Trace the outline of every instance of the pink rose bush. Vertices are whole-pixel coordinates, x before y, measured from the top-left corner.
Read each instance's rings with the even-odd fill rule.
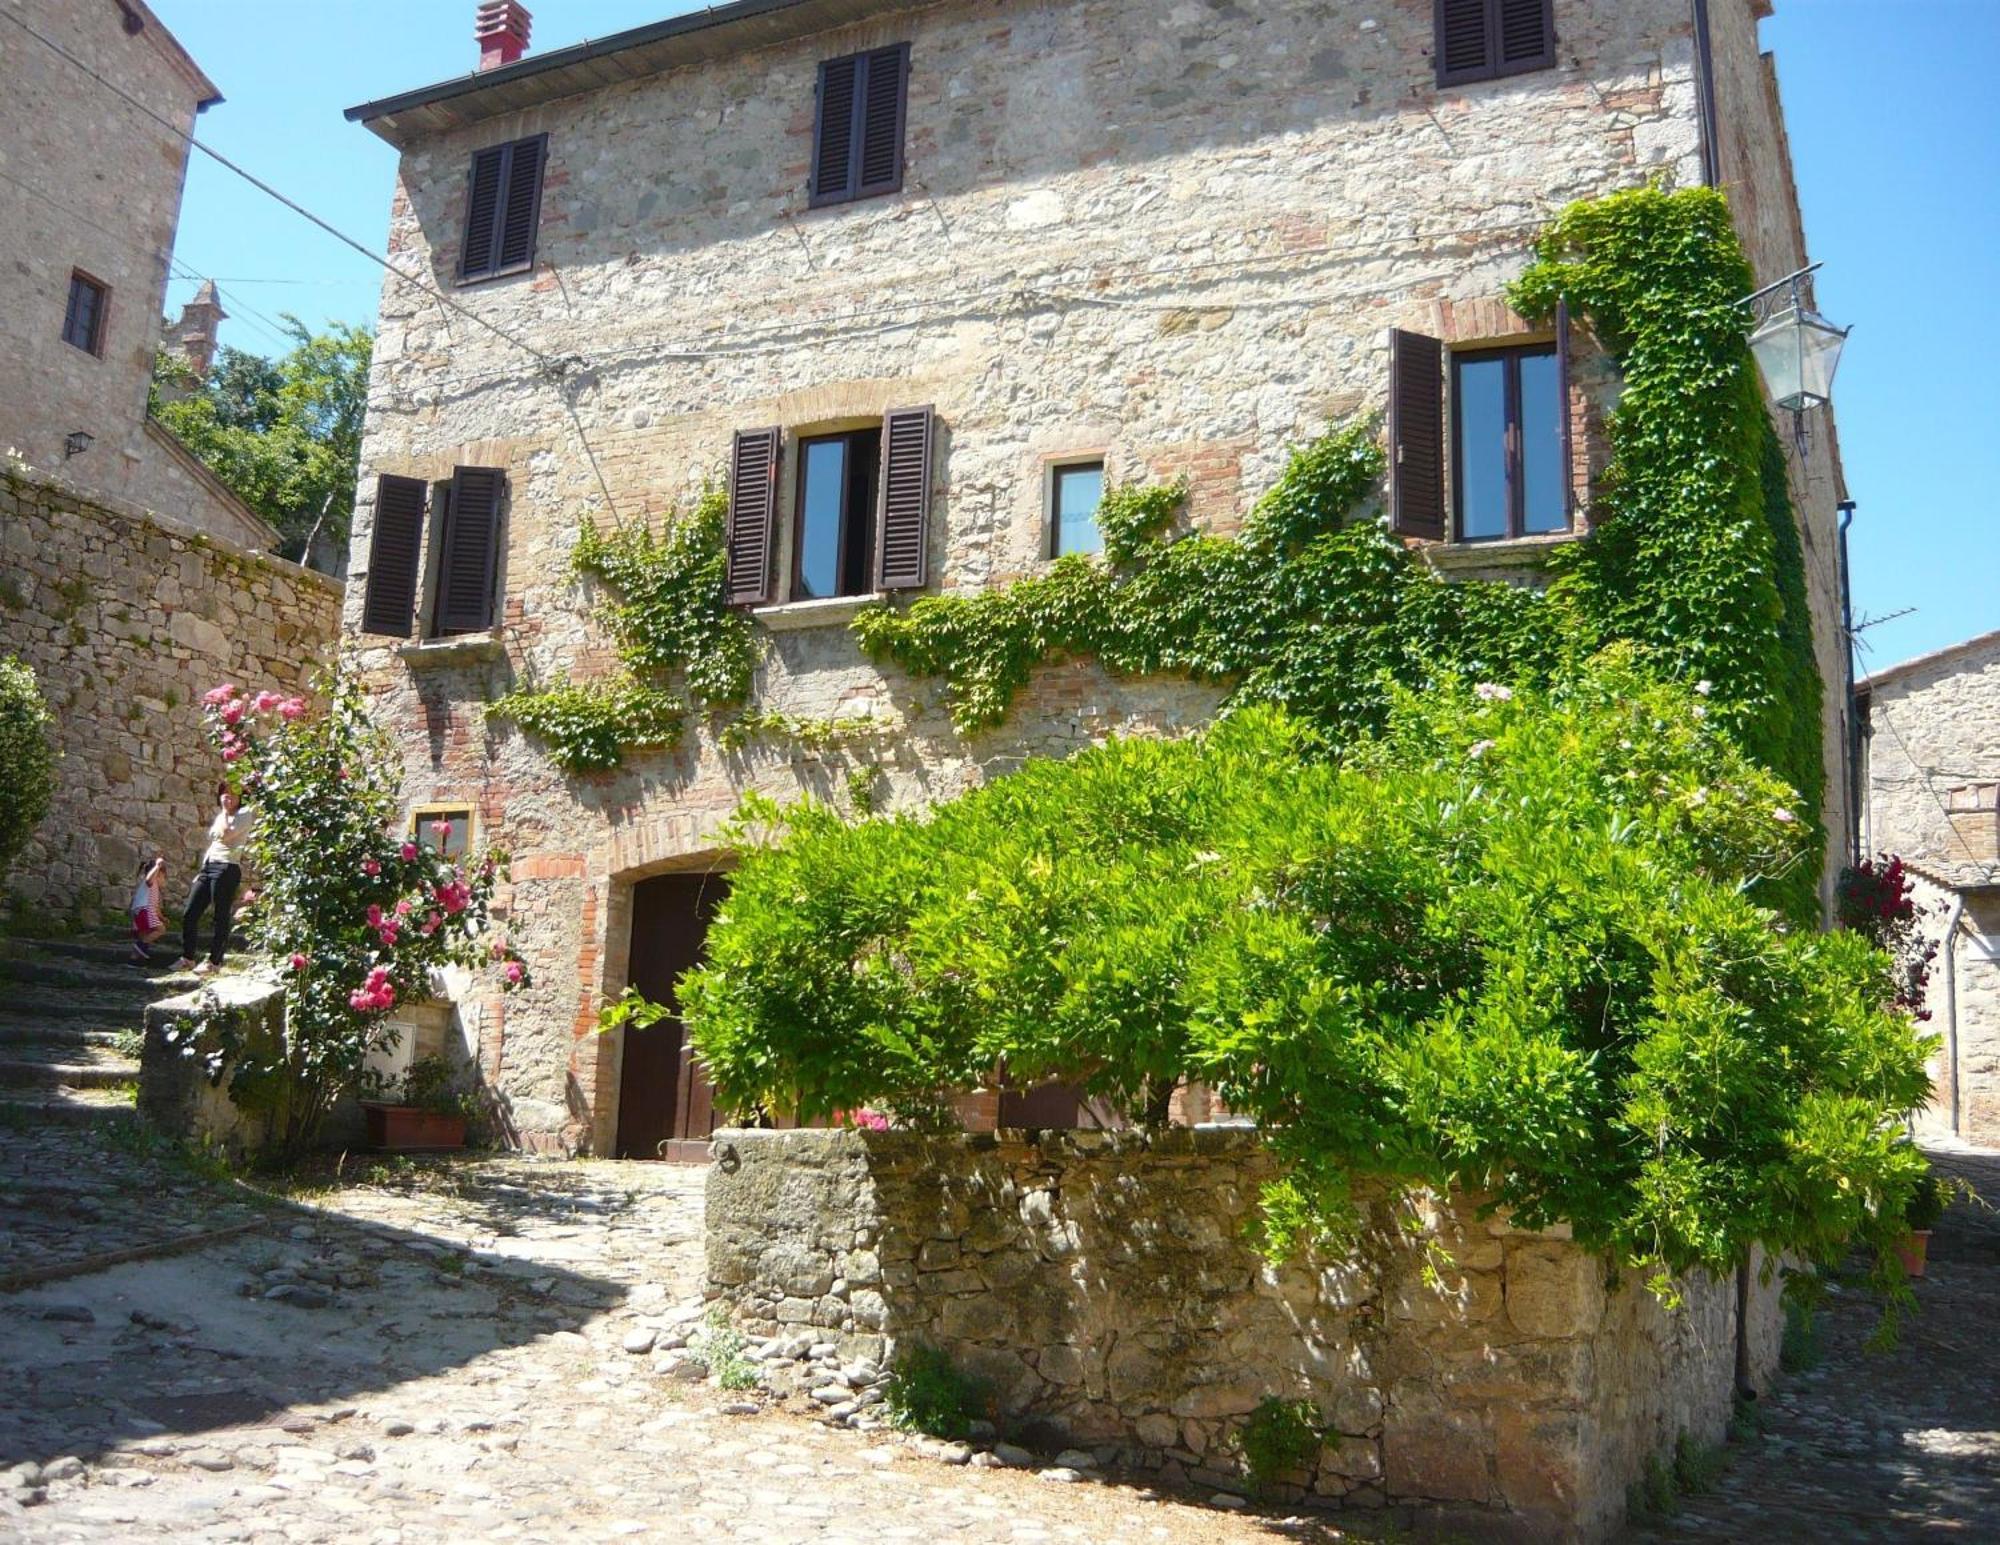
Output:
[[[531,987],[527,963],[492,931],[497,896],[506,880],[506,856],[495,852],[444,857],[447,822],[431,826],[434,842],[410,835],[399,788],[400,759],[372,721],[358,684],[338,674],[326,678],[316,703],[270,690],[248,694],[235,683],[222,683],[201,700],[211,739],[257,820],[249,840],[249,859],[263,894],[252,928],[254,941],[285,964],[286,1022],[282,1046],[263,1046],[213,1020],[210,1030],[242,1039],[209,1056],[209,1067],[230,1069],[232,1094],[265,1101],[277,1111],[270,1146],[286,1158],[311,1145],[340,1094],[367,1091],[370,1054],[391,1048],[403,1031],[390,1017],[398,1006],[433,998],[447,990],[463,1001]]]

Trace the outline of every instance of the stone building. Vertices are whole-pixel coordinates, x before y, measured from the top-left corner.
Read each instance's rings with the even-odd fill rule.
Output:
[[[0,184],[0,294],[7,322],[8,369],[0,373],[0,446],[79,490],[147,509],[168,522],[252,549],[271,548],[278,535],[147,410],[193,127],[198,114],[222,100],[216,88],[142,0],[12,0],[0,15]]]
[[[630,982],[658,997],[693,957],[723,886],[720,830],[745,792],[841,794],[830,754],[774,742],[732,752],[704,733],[603,777],[565,778],[538,744],[481,710],[515,685],[592,677],[611,655],[567,563],[584,523],[659,521],[712,485],[737,489],[739,598],[761,626],[760,709],[874,724],[887,744],[876,794],[893,807],[939,800],[1019,763],[1122,730],[1172,731],[1202,721],[1218,695],[1188,681],[1112,679],[1087,661],[1042,669],[1004,727],[969,739],[954,734],[933,690],[867,662],[844,624],[876,589],[952,591],[1002,584],[1094,539],[1090,516],[1103,481],[1188,477],[1194,525],[1227,533],[1328,419],[1385,408],[1397,377],[1442,418],[1446,377],[1471,408],[1408,457],[1386,502],[1441,569],[1532,578],[1549,550],[1580,535],[1616,381],[1587,338],[1529,326],[1501,298],[1546,220],[1567,202],[1659,179],[1726,185],[1760,284],[1800,269],[1806,255],[1772,66],[1756,41],[1765,0],[1459,1],[1253,0],[1226,6],[1122,0],[746,0],[522,59],[519,7],[490,6],[482,69],[348,113],[402,152],[388,255],[452,302],[391,278],[384,287],[345,614],[346,647],[404,740],[412,813],[444,812],[514,857],[510,928],[538,974],[526,995],[460,1005],[465,1047],[528,1146],[648,1155],[707,1135],[706,1094],[671,1031],[596,1036],[597,1010]],[[1793,466],[1824,680],[1838,683],[1837,445],[1825,432]],[[1846,831],[1841,705],[1828,693],[1826,829]],[[1520,476],[1445,480],[1443,458],[1498,470],[1507,400],[1524,437]]]
[[[1899,856],[1912,871],[1928,937],[1940,944],[1928,985],[1929,1029],[1941,1039],[1932,1063],[1934,1101],[1919,1117],[1920,1130],[2000,1146],[2000,631],[1993,631],[1869,675],[1857,691],[1863,739],[1863,851]]]

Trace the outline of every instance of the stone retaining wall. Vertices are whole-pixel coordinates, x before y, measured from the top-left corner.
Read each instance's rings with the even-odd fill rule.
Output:
[[[1634,1276],[1571,1243],[1564,1228],[1538,1233],[1480,1217],[1474,1200],[1421,1198],[1398,1210],[1378,1185],[1362,1188],[1362,1231],[1347,1256],[1272,1267],[1245,1238],[1272,1161],[1249,1131],[926,1138],[895,1132],[719,1132],[707,1192],[708,1287],[750,1331],[817,1327],[854,1355],[878,1356],[912,1342],[938,1343],[992,1387],[996,1411],[1016,1433],[1048,1447],[1114,1445],[1128,1466],[1197,1487],[1241,1485],[1236,1436],[1266,1397],[1311,1401],[1331,1436],[1285,1494],[1356,1507],[1416,1506],[1486,1538],[1599,1540],[1621,1521],[1628,1486],[1683,1433],[1700,1444],[1719,1441],[1731,1411],[1734,1347],[1733,1283],[1689,1278],[1680,1310],[1665,1310]],[[1779,1322],[1775,1286],[1753,1292],[1751,1351],[1760,1375],[1775,1364]]]
[[[198,865],[220,765],[203,731],[200,695],[223,679],[251,689],[302,690],[337,636],[341,586],[288,562],[248,553],[132,509],[94,500],[41,473],[13,464],[0,474],[0,654],[18,655],[34,670],[55,716],[58,786],[53,809],[5,878],[6,902],[35,916],[125,910],[142,855],[159,851],[168,857],[168,910],[174,912]]]

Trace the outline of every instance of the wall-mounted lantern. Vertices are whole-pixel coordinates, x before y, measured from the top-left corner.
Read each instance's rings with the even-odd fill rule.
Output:
[[[64,449],[64,457],[65,461],[83,453],[89,449],[94,437],[88,431],[78,430],[69,433],[65,438]]]
[[[1805,443],[1804,413],[1829,404],[1833,380],[1850,328],[1838,328],[1812,308],[1806,283],[1821,264],[1810,265],[1746,297],[1753,319],[1749,344],[1776,406],[1794,415],[1794,438],[1802,450]]]

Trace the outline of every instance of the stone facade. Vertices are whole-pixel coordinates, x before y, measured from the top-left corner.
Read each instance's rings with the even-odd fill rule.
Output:
[[[1396,1207],[1378,1185],[1358,1186],[1362,1224],[1348,1254],[1274,1267],[1245,1237],[1271,1162],[1252,1132],[1209,1130],[1158,1135],[1084,1133],[945,1139],[861,1132],[719,1132],[707,1187],[708,1287],[751,1332],[805,1330],[840,1342],[842,1354],[877,1362],[916,1342],[941,1347],[987,1384],[1004,1425],[1045,1447],[1114,1447],[1125,1465],[1200,1488],[1241,1485],[1237,1433],[1266,1397],[1310,1401],[1330,1437],[1284,1494],[1344,1506],[1414,1505],[1475,1539],[1600,1540],[1619,1524],[1628,1487],[1684,1433],[1697,1444],[1718,1442],[1731,1412],[1735,1353],[1733,1284],[1688,1278],[1682,1308],[1664,1309],[1637,1277],[1574,1245],[1563,1228],[1534,1234],[1481,1214],[1475,1198],[1418,1198]],[[1749,1347],[1758,1379],[1775,1365],[1780,1320],[1775,1286],[1753,1289]]]
[[[192,132],[197,113],[221,99],[213,85],[141,0],[82,5],[65,0],[9,0],[9,15],[79,60],[147,111],[135,108],[18,25],[0,29],[0,138],[10,176],[0,184],[0,291],[7,317],[8,369],[0,374],[0,447],[100,495],[138,504],[243,547],[268,548],[277,534],[147,415],[147,404]],[[79,271],[109,290],[100,347],[94,354],[63,340],[72,273]],[[88,448],[66,455],[70,435],[89,435]]]
[[[529,77],[451,91],[444,107],[354,110],[402,151],[389,255],[513,338],[511,343],[394,279],[384,288],[349,572],[366,580],[378,474],[443,479],[457,464],[504,467],[510,481],[497,627],[481,649],[398,647],[360,632],[361,583],[347,601],[347,647],[404,743],[411,800],[472,807],[480,837],[516,855],[510,927],[537,970],[530,994],[470,1008],[484,1069],[536,1145],[607,1150],[616,1124],[623,1040],[592,1035],[597,1007],[625,987],[633,884],[665,870],[719,867],[718,829],[746,791],[838,793],[838,759],[777,743],[729,755],[704,734],[605,778],[565,779],[531,740],[482,718],[483,704],[517,685],[601,673],[610,652],[566,563],[584,522],[660,521],[724,476],[734,430],[784,426],[780,532],[789,532],[797,439],[926,402],[938,412],[929,559],[932,589],[978,589],[1046,567],[1049,467],[1069,457],[1102,456],[1113,479],[1190,478],[1195,526],[1232,531],[1299,445],[1336,417],[1383,408],[1391,326],[1466,345],[1538,338],[1500,299],[1546,219],[1568,201],[1663,177],[1683,186],[1704,176],[1704,84],[1687,0],[1557,1],[1557,66],[1471,87],[1434,84],[1432,0],[1274,0],[1210,7],[1132,0],[790,6],[712,28],[688,66],[540,101]],[[968,741],[951,732],[936,691],[861,658],[842,603],[768,607],[757,705],[802,718],[866,718],[885,731],[876,794],[894,808],[941,800],[1032,755],[1060,754],[1117,730],[1175,732],[1206,717],[1217,694],[1182,681],[1111,681],[1087,661],[1042,670],[1004,728]],[[904,191],[837,207],[808,207],[817,62],[904,41],[912,46]],[[1714,0],[1715,99],[1759,270],[1792,263],[1796,208],[1751,0]],[[549,139],[533,271],[455,286],[471,154],[536,133]],[[1618,385],[1587,336],[1574,339],[1572,490],[1582,508],[1602,459],[1601,421]],[[1814,607],[1824,629],[1837,612],[1830,509],[1804,500]],[[1532,575],[1545,542],[1434,551],[1450,571]],[[786,18],[833,10],[867,18],[825,31]]]
[[[0,653],[19,656],[34,670],[55,716],[58,785],[54,807],[6,878],[9,903],[28,914],[124,912],[142,855],[160,851],[169,861],[170,898],[190,881],[213,808],[219,762],[204,733],[199,697],[219,681],[297,692],[332,651],[338,625],[340,586],[306,570],[168,525],[139,510],[95,499],[15,464],[0,477]]]
[[[2000,1145],[2000,633],[1995,631],[1870,676],[1861,689],[1865,743],[1864,850],[1901,856],[1916,873],[1928,936],[1940,944],[1928,987],[1929,1029],[1941,1039],[1932,1061],[1933,1103],[1918,1119],[1922,1130]]]

